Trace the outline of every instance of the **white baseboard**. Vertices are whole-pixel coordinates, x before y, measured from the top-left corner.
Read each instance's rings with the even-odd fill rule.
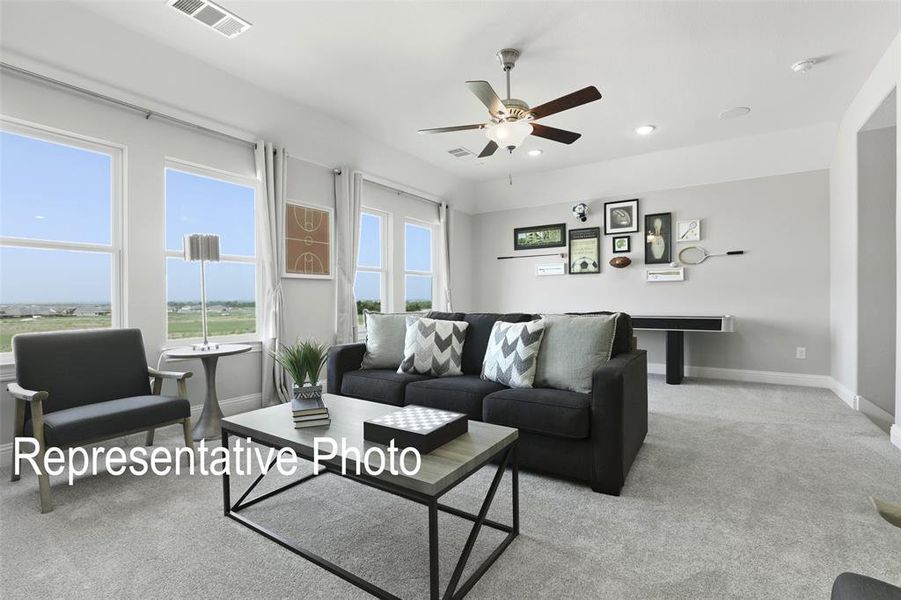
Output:
[[[777,384],[831,389],[832,378],[826,375],[819,375],[796,373],[723,368],[691,366],[685,366],[684,373],[688,377],[748,382]],[[652,374],[666,374],[666,364],[650,363],[647,371]]]
[[[857,401],[856,402],[857,395],[838,381],[830,377],[830,382],[829,389],[847,405],[854,410],[858,410]]]
[[[891,443],[901,451],[901,425],[896,423],[891,426],[890,435]]]
[[[220,406],[225,417],[261,408],[262,404],[262,395],[259,393],[230,398],[220,401]],[[0,445],[0,464],[4,467],[10,464],[13,448],[13,442]],[[191,416],[192,420],[196,420],[199,416],[202,410],[202,405],[192,405],[191,410]]]
[[[882,420],[892,423],[894,422],[894,416],[865,397],[860,395],[855,395],[855,406],[851,406],[856,410],[870,414]]]

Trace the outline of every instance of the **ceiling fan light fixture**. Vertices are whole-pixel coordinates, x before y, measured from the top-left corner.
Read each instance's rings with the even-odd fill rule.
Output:
[[[529,150],[527,154],[530,156],[535,157],[541,156],[543,154],[543,150],[541,149],[531,149],[533,150]]]
[[[499,146],[511,149],[517,147],[533,132],[533,128],[532,124],[524,120],[518,120],[516,121],[503,121],[488,126],[486,130],[486,136],[493,141]]]

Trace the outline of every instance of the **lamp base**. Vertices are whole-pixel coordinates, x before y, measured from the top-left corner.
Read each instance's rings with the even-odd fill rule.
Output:
[[[207,343],[203,343],[195,344],[192,346],[194,350],[201,351],[205,351],[216,350],[220,347],[218,343],[213,343],[209,342]]]

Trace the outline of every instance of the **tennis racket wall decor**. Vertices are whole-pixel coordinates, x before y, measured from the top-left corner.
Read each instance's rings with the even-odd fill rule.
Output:
[[[744,254],[744,250],[737,250],[719,253],[712,253],[700,246],[690,246],[681,250],[678,255],[680,262],[690,265],[694,265],[701,264],[710,257],[738,255]]]

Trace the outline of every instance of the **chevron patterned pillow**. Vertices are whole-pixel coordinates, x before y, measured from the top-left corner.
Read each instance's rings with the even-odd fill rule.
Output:
[[[404,353],[404,357],[397,372],[427,375],[440,377],[461,375],[462,354],[468,323],[463,321],[450,321],[413,317],[408,317]]]
[[[493,327],[483,363],[481,379],[492,381],[514,388],[531,388],[535,377],[538,353],[545,329],[544,319],[522,323],[496,322]]]

